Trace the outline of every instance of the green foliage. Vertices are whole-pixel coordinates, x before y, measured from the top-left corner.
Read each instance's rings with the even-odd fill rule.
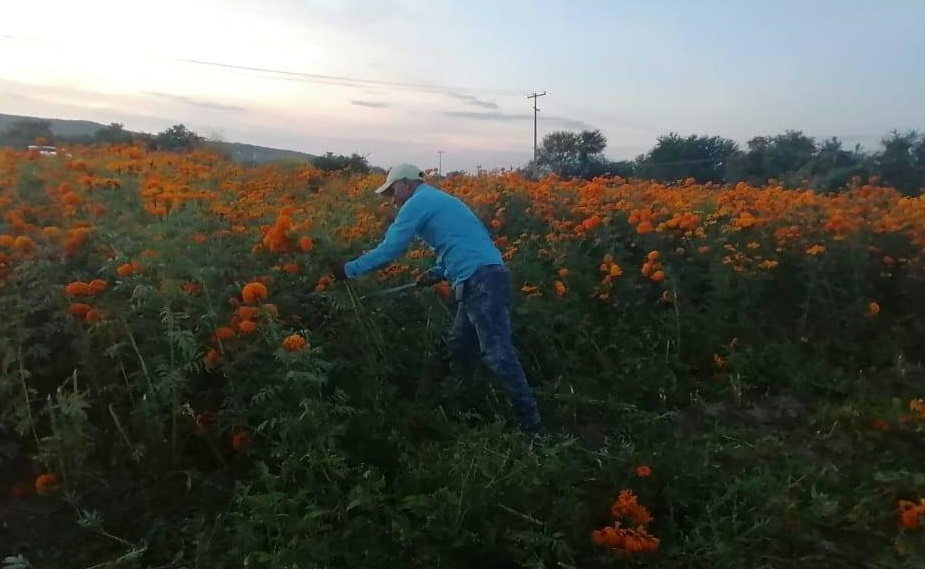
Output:
[[[3,536],[10,567],[306,567],[611,567],[615,565],[656,567],[909,566],[923,553],[921,534],[896,528],[896,503],[925,496],[921,423],[905,420],[911,398],[922,396],[923,282],[913,263],[884,274],[882,257],[866,253],[872,247],[918,255],[903,233],[864,232],[826,244],[825,255],[782,254],[776,271],[737,272],[726,259],[753,242],[771,257],[766,229],[746,228],[735,234],[705,223],[714,249],[698,254],[687,236],[668,231],[640,235],[619,211],[578,239],[557,241],[545,215],[521,195],[506,193],[476,209],[486,219],[504,209],[505,223],[491,231],[518,243],[512,264],[517,286],[534,286],[540,295],[518,294],[514,304],[515,339],[552,435],[532,438],[511,428],[509,403],[493,378],[484,372],[462,386],[444,370],[445,332],[453,313],[453,303],[429,288],[394,297],[365,296],[379,285],[368,279],[315,290],[328,255],[345,253],[334,234],[376,206],[349,194],[354,178],[331,179],[309,198],[320,207],[312,221],[315,250],[285,256],[254,250],[257,232],[227,232],[230,222],[193,203],[155,217],[141,207],[137,177],[121,175],[123,191],[106,192],[94,231],[75,257],[21,259],[9,268],[0,302],[6,325],[0,337],[0,419],[4,484],[35,484],[37,474],[54,473],[58,482],[49,495],[21,497]],[[593,543],[591,532],[611,522],[609,507],[621,490],[632,490],[654,515],[649,531],[660,539],[658,550],[619,558]],[[269,274],[269,295],[255,307],[257,329],[215,340],[218,329],[233,326],[244,285]],[[56,170],[24,162],[16,181],[20,200],[51,206],[48,188]],[[108,286],[90,299],[69,297],[62,290],[70,281],[104,279]],[[639,269],[654,250],[668,277],[660,282],[645,278]],[[623,269],[601,299],[601,265],[608,256]],[[83,299],[102,313],[98,321],[76,319],[68,309]],[[567,218],[583,192],[563,192],[554,217]],[[273,224],[274,211],[259,215],[245,202],[249,225]],[[864,315],[868,298],[890,307],[874,319]],[[286,350],[284,341],[296,333],[308,342],[304,350]],[[292,257],[302,268],[292,275],[276,267]],[[117,270],[133,260],[142,263],[138,272]],[[887,431],[870,428],[873,419],[889,421]],[[566,291],[557,296],[552,279],[561,279]],[[651,467],[651,477],[637,476],[639,465]]]
[[[721,183],[727,180],[726,171],[728,163],[739,154],[738,146],[734,141],[715,136],[710,137],[692,135],[684,139],[675,132],[659,138],[654,148],[638,160],[637,176],[646,179],[651,179],[673,183],[691,176],[700,182],[714,182]]]
[[[327,152],[323,155],[318,156],[309,161],[312,165],[325,172],[340,173],[348,175],[364,175],[370,173],[370,168],[366,157],[358,154],[354,153],[349,156],[341,155],[336,155],[331,152]]]

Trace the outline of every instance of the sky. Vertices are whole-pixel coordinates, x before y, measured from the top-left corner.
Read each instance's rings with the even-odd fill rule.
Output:
[[[410,161],[423,168],[442,166],[443,171],[523,166],[533,155],[534,118],[532,92],[547,93],[537,99],[537,136],[560,130],[600,129],[609,141],[605,154],[612,159],[631,159],[651,148],[666,133],[726,136],[744,145],[748,138],[796,129],[821,139],[834,136],[872,150],[890,130],[925,129],[925,66],[920,62],[925,49],[925,0],[432,0],[162,0],[154,4],[107,0],[46,0],[5,4],[0,31],[0,113],[124,123],[127,129],[156,133],[180,122],[203,136],[313,153],[363,154],[377,167]]]

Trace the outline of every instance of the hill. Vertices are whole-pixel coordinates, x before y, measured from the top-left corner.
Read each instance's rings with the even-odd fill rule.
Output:
[[[66,137],[88,136],[92,135],[98,130],[107,126],[96,122],[85,120],[74,120],[13,115],[4,114],[0,114],[0,131],[4,131],[14,123],[22,120],[47,121],[51,123],[51,129],[53,134],[57,136]]]
[[[255,162],[260,163],[286,159],[291,160],[315,160],[315,155],[287,149],[282,149],[237,142],[216,141],[211,144],[227,154],[230,159],[241,162]],[[64,138],[86,137],[93,136],[98,131],[109,126],[94,121],[0,114],[0,132],[4,131],[16,122],[24,120],[49,122],[51,131],[54,136]],[[132,134],[140,135],[145,133],[130,131],[126,131]]]

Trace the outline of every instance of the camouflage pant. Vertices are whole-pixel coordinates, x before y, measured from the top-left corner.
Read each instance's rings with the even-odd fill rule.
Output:
[[[471,379],[478,356],[499,379],[509,398],[520,425],[529,431],[540,427],[540,417],[534,396],[512,342],[512,333],[510,319],[510,303],[512,292],[511,276],[505,265],[489,265],[482,267],[464,283],[455,318],[449,333],[449,346],[453,370],[464,380]]]

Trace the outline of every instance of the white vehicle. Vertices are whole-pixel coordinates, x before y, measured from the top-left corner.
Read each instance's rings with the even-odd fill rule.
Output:
[[[57,151],[55,146],[47,146],[33,145],[29,145],[28,148],[29,151],[38,151],[40,155],[47,156],[57,156]]]

